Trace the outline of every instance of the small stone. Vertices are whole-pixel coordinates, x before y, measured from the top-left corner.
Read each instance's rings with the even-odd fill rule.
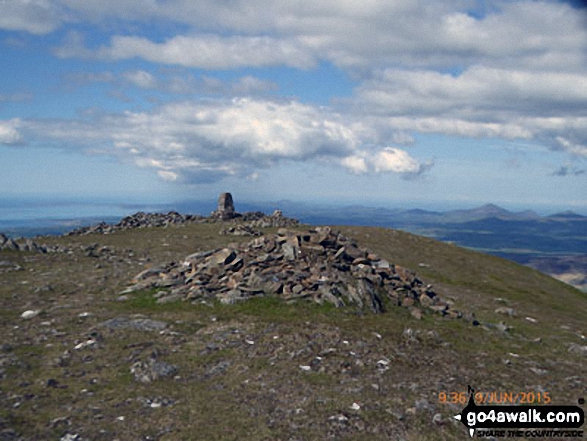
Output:
[[[433,423],[440,426],[441,424],[442,426],[445,422],[441,414],[440,413],[436,413],[433,417]]]
[[[530,367],[532,368],[528,369],[537,375],[542,376],[547,374],[549,372],[545,369],[542,369],[534,367]]]
[[[357,403],[355,402],[349,407],[353,410],[357,411],[361,409],[361,406]]]
[[[587,346],[583,345],[580,345],[573,343],[569,345],[568,350],[570,352],[582,355],[586,355],[587,357]]]
[[[495,309],[495,313],[497,313],[505,315],[512,317],[516,315],[516,311],[512,308],[508,307],[502,307]]]
[[[41,313],[41,310],[27,310],[21,314],[21,317],[26,320],[32,319]]]

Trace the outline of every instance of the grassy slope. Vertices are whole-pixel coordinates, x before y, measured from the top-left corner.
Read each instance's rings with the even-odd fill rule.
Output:
[[[392,307],[385,315],[358,315],[352,310],[310,305],[287,305],[267,298],[232,306],[175,304],[156,305],[149,291],[135,294],[129,302],[114,301],[129,279],[146,266],[181,258],[190,253],[249,239],[217,235],[222,225],[196,225],[128,231],[110,235],[47,239],[47,243],[108,245],[121,257],[112,262],[87,257],[79,250],[70,255],[47,256],[1,252],[0,259],[19,262],[26,271],[0,274],[0,336],[14,349],[0,353],[0,369],[4,362],[6,378],[0,381],[0,429],[13,429],[26,439],[58,438],[68,431],[95,439],[323,439],[328,436],[339,439],[463,439],[464,427],[449,420],[463,405],[439,403],[438,392],[464,391],[469,384],[483,391],[519,391],[548,392],[556,404],[571,404],[585,394],[585,357],[567,351],[569,343],[586,344],[579,334],[587,332],[587,295],[528,268],[507,261],[402,232],[378,228],[339,227],[345,233],[388,260],[411,269],[444,296],[455,300],[457,309],[474,312],[482,323],[505,322],[514,329],[506,334],[430,315],[418,322],[406,310]],[[96,347],[75,351],[72,346],[86,339],[89,332],[107,318],[140,314],[172,324],[172,333],[112,332],[100,328],[101,338]],[[180,366],[180,378],[162,380],[146,385],[136,383],[128,370],[134,361],[145,358],[156,348],[163,360]],[[143,399],[172,398],[173,406],[151,409]],[[41,307],[45,313],[29,322],[19,319],[21,311]],[[504,304],[517,310],[517,317],[506,317],[493,311]],[[390,361],[389,370],[382,372],[376,364],[384,357]],[[64,388],[47,388],[48,378],[56,378]],[[439,412],[446,423],[439,426],[432,422],[432,415]],[[55,362],[67,349],[71,356],[63,363]],[[417,333],[415,340],[403,335],[407,327]],[[315,358],[329,348],[335,350],[318,362]],[[298,366],[313,364],[312,372],[303,372]],[[361,411],[349,410],[353,402],[361,403]],[[91,312],[91,317],[79,319],[80,312]],[[349,421],[337,422],[336,415],[344,415]],[[227,361],[225,370],[215,368]],[[415,404],[426,399],[428,406]]]

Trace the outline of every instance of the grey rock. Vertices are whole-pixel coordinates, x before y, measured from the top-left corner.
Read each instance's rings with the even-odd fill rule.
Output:
[[[222,361],[208,369],[207,374],[211,376],[220,375],[220,374],[224,374],[226,370],[230,367],[231,363],[230,361]]]
[[[580,345],[573,343],[571,343],[568,348],[568,351],[574,353],[587,356],[587,345]]]
[[[500,307],[496,309],[495,308],[495,313],[497,313],[505,315],[512,317],[516,315],[516,311],[513,308],[509,307]]]
[[[140,361],[133,364],[130,370],[134,376],[136,381],[144,383],[148,383],[175,375],[178,371],[177,366],[166,363],[167,362],[160,361],[155,358],[150,358],[146,361]]]

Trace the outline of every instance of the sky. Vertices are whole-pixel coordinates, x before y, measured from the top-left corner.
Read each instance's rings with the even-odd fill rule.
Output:
[[[551,212],[567,209],[587,214],[587,7],[580,1],[478,0],[295,0],[0,0],[0,198],[63,198],[160,202],[216,198],[221,191],[230,191],[237,202],[286,200],[323,203],[362,203],[370,206],[455,208],[494,203],[507,207]]]

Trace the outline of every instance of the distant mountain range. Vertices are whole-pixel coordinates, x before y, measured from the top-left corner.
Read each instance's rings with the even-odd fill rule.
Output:
[[[555,214],[548,216],[542,216],[531,210],[512,212],[493,204],[489,204],[476,208],[465,210],[455,210],[443,212],[431,211],[420,209],[412,209],[406,210],[368,207],[357,205],[342,207],[321,207],[298,204],[284,205],[284,213],[299,218],[307,223],[316,224],[328,223],[343,224],[370,225],[390,226],[401,224],[419,226],[433,224],[458,224],[489,219],[498,219],[504,221],[539,221],[543,220],[558,221],[586,221],[587,217],[570,211]]]
[[[238,212],[257,211],[268,213],[280,208],[286,216],[296,218],[306,224],[321,225],[374,226],[399,229],[506,258],[526,265],[533,266],[564,281],[573,280],[575,286],[587,290],[587,218],[570,210],[543,217],[532,211],[511,212],[492,203],[477,208],[442,212],[419,209],[390,209],[356,205],[343,207],[315,205],[288,201],[280,201],[268,203],[237,203],[236,208]],[[78,227],[95,224],[101,221],[116,223],[121,218],[110,216],[93,216],[84,218],[68,219],[32,219],[20,221],[0,221],[0,231],[13,237],[18,236],[30,237],[38,235],[61,234]],[[173,204],[127,207],[129,211],[153,211],[166,212],[174,210],[183,213],[208,215],[215,207],[213,201],[187,201]],[[569,268],[566,272],[560,273],[562,267]]]

